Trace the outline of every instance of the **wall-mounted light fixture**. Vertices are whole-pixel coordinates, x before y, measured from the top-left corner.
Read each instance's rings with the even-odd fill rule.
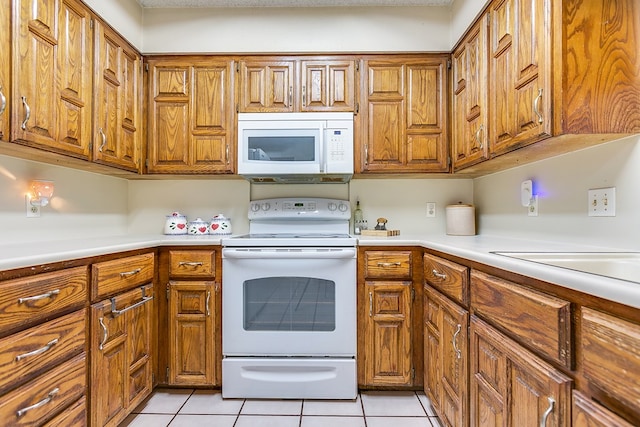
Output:
[[[43,207],[48,205],[50,200],[53,195],[55,186],[53,181],[35,180],[30,182],[30,204],[33,206],[38,206]]]

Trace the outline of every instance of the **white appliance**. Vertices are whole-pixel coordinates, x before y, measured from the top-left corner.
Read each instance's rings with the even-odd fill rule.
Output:
[[[354,173],[353,143],[353,113],[345,112],[311,112],[307,113],[238,113],[238,174],[255,183],[314,183],[318,182],[335,183],[348,182]]]
[[[334,199],[282,198],[252,201],[249,208],[250,235],[222,238],[223,277],[222,392],[223,398],[355,399],[357,394],[356,358],[356,240],[348,234],[350,207],[348,202]]]

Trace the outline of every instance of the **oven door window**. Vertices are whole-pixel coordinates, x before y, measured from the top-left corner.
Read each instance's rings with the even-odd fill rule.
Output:
[[[248,280],[244,282],[244,297],[243,326],[246,331],[335,331],[335,282],[328,280],[304,277],[268,277]]]

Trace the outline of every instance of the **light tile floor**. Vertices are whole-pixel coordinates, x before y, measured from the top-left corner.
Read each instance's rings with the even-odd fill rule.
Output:
[[[388,392],[376,391],[362,392],[355,401],[230,399],[222,399],[219,390],[210,390],[157,389],[147,400],[143,402],[119,427],[184,427],[205,426],[228,427],[415,427],[442,427],[433,411],[426,396],[420,392]]]

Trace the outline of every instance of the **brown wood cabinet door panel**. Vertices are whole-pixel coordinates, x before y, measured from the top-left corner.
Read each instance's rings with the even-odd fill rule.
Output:
[[[175,385],[214,385],[216,378],[216,341],[214,335],[214,326],[217,286],[214,282],[199,282],[171,281],[169,285],[170,299],[169,316],[169,329],[170,355],[169,374],[168,383]]]
[[[226,101],[226,94],[228,90],[228,70],[226,64],[216,67],[203,67],[199,66],[193,67],[193,84],[195,85],[192,109],[192,130],[209,132],[214,131],[229,131],[227,124],[228,107]]]
[[[471,304],[476,312],[502,329],[521,339],[524,344],[529,347],[567,367],[571,367],[572,357],[570,339],[571,341],[571,306],[569,302],[480,272],[474,271],[471,275]]]
[[[215,262],[216,252],[213,250],[171,250],[169,253],[169,273],[171,277],[206,277],[215,278],[216,274],[215,267]]]
[[[640,324],[632,322],[588,308],[582,308],[582,336],[580,344],[584,374],[594,384],[601,388],[616,401],[620,402],[637,417],[640,418],[640,383],[637,375],[640,370]]]
[[[9,389],[44,371],[75,355],[85,351],[86,344],[85,321],[87,313],[85,308],[10,336],[0,340],[0,392],[4,393]]]
[[[572,402],[572,427],[632,427],[632,424],[624,420],[615,414],[588,398],[578,391],[574,390]]]
[[[301,72],[301,111],[353,111],[355,104],[355,84],[354,61],[326,60],[304,60],[300,62]]]
[[[128,368],[128,398],[127,407],[132,409],[151,393],[153,385],[152,380],[152,345],[154,314],[154,300],[148,300],[147,302],[129,310],[125,313],[127,325],[127,340],[128,354],[127,358]],[[131,298],[127,303],[127,307],[131,307],[141,301],[142,296],[139,290],[128,292]],[[145,286],[144,298],[153,297],[153,285]]]
[[[398,166],[404,164],[405,151],[404,138],[404,122],[403,113],[404,107],[402,101],[376,101],[369,103],[369,110],[368,115],[369,119],[368,128],[369,140],[366,152],[367,152],[366,163],[368,169],[374,169],[377,165],[381,166],[388,165],[394,165]]]
[[[87,298],[88,287],[87,278],[87,267],[78,267],[0,282],[0,330],[3,335],[34,325],[57,314],[67,312],[83,306]]]
[[[371,61],[368,66],[368,95],[370,99],[382,100],[387,99],[402,99],[405,94],[404,84],[405,74],[405,66],[402,64],[397,64]]]
[[[294,102],[293,95],[293,87],[295,76],[295,61],[242,61],[240,65],[241,81],[240,85],[241,99],[240,112],[259,112],[263,111],[280,112],[286,112],[293,111]]]
[[[154,276],[154,263],[155,257],[153,253],[148,253],[92,264],[92,300],[94,301],[119,292],[125,291],[152,281]]]
[[[412,256],[411,251],[365,251],[365,278],[388,279],[412,279]]]
[[[25,385],[3,396],[3,401],[0,405],[0,417],[6,425],[18,426],[41,425],[49,420],[86,393],[86,364],[85,353],[67,361]]]
[[[367,357],[366,378],[367,384],[386,385],[410,385],[412,380],[411,375],[411,282],[366,282],[366,288],[369,301],[369,316],[367,320],[367,330],[366,334],[368,339],[366,351]]]

